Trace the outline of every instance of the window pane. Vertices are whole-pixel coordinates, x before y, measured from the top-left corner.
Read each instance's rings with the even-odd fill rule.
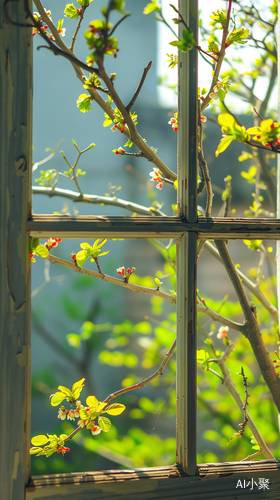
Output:
[[[203,114],[208,120],[203,124],[204,134],[203,145],[205,158],[208,164],[214,195],[212,216],[224,216],[221,200],[227,199],[226,215],[237,217],[276,217],[276,154],[278,146],[277,107],[277,84],[276,31],[271,28],[277,20],[277,11],[266,2],[259,1],[254,3],[253,11],[249,10],[249,2],[237,3],[234,7],[234,13],[237,24],[230,23],[230,33],[239,28],[244,35],[243,43],[232,43],[229,36],[229,43],[218,80],[211,93],[212,103],[204,110],[205,98],[212,82],[210,57],[198,57],[199,69],[199,89]],[[222,38],[221,26],[213,16],[229,6],[223,1],[200,0],[200,42],[202,49],[210,51],[215,36],[216,49],[212,46],[214,58],[220,46]],[[252,40],[269,40],[269,45],[276,52],[270,53],[267,45],[263,50],[259,44],[245,40],[247,35]],[[205,208],[205,192],[199,199],[203,214]],[[230,142],[222,142],[225,135]],[[232,127],[237,131],[238,139]],[[264,23],[258,22],[260,17]]]
[[[257,455],[257,459],[270,458],[279,454],[277,408],[273,401],[274,391],[268,389],[269,376],[278,384],[280,367],[279,358],[279,333],[277,320],[278,314],[276,307],[276,276],[275,243],[270,241],[252,240],[218,242],[218,250],[213,241],[207,241],[200,256],[198,266],[198,296],[197,300],[198,316],[198,426],[200,430],[198,442],[198,462],[217,462],[241,460],[257,452],[262,446],[262,453]],[[246,423],[243,408],[245,401],[249,402],[246,411],[251,419]],[[221,255],[232,278],[230,279],[221,260]],[[232,258],[232,264],[228,258],[229,253]],[[244,327],[244,316],[247,322]],[[240,374],[244,369],[244,377]],[[244,386],[245,381],[249,386]],[[245,297],[241,295],[245,291]],[[257,322],[253,319],[257,316]]]
[[[34,50],[34,123],[33,138],[34,154],[33,195],[33,213],[70,212],[73,216],[78,210],[80,215],[128,215],[132,213],[150,215],[160,215],[161,210],[165,215],[174,215],[172,205],[176,204],[177,193],[172,185],[164,184],[163,189],[155,189],[159,182],[151,182],[150,172],[158,166],[144,158],[132,156],[140,151],[136,146],[125,146],[128,137],[120,122],[103,125],[105,118],[104,111],[93,99],[90,112],[81,112],[77,106],[77,101],[82,94],[89,95],[83,81],[79,81],[69,61],[53,55],[50,51]],[[125,106],[130,102],[140,82],[144,69],[151,59],[153,63],[147,75],[141,92],[131,110],[138,116],[138,130],[149,146],[155,149],[159,158],[175,173],[177,161],[176,147],[177,135],[169,122],[174,112],[171,106],[167,109],[158,106],[157,93],[157,64],[156,41],[157,29],[154,15],[143,15],[144,6],[143,2],[129,2],[126,6],[132,16],[119,26],[115,33],[119,41],[119,52],[117,58],[105,56],[105,67],[109,76],[116,72],[115,88],[121,97]],[[85,13],[85,17],[75,45],[75,55],[84,62],[90,53],[84,35],[91,21],[103,17],[100,11],[103,3],[96,1],[89,6]],[[94,143],[95,147],[84,153],[75,168],[74,174],[82,193],[87,196],[87,202],[81,203],[76,201],[80,191],[73,178],[73,173],[69,165],[73,167],[79,153],[72,143],[73,139],[81,151],[87,148]],[[53,22],[57,25],[58,19],[63,19],[63,7],[55,0],[50,0],[48,4]],[[63,26],[67,29],[62,39],[69,47],[76,26],[76,22],[66,16]],[[45,152],[45,148],[57,148],[57,153],[49,162],[37,165],[52,152]],[[104,102],[108,102],[108,95],[101,91],[93,91],[99,93]],[[123,201],[131,201],[136,205],[126,209]],[[111,20],[116,23],[121,16],[113,12]],[[34,40],[35,48],[43,42],[35,35]],[[133,42],[133,57],[131,57],[131,47],[127,40]],[[115,124],[118,128],[114,133],[110,130]],[[63,149],[68,164],[61,154]],[[93,195],[90,203],[88,195]],[[90,75],[85,71],[86,79]],[[130,155],[123,155],[122,150]],[[49,194],[56,197],[48,198]],[[142,210],[136,204],[143,206]]]
[[[49,396],[57,392],[59,385],[70,388],[76,381],[86,378],[84,390],[79,398],[86,407],[86,396],[93,395],[101,401],[114,392],[137,383],[155,373],[172,345],[176,335],[175,291],[176,285],[175,271],[176,251],[174,242],[166,240],[123,240],[107,241],[100,249],[101,253],[110,250],[109,254],[97,257],[101,272],[123,284],[129,268],[133,271],[125,287],[96,278],[78,273],[64,266],[55,265],[36,254],[43,253],[45,247],[42,239],[41,246],[34,250],[36,262],[32,264],[33,277],[32,338],[32,436],[50,434],[59,436],[64,433],[68,435],[75,429],[80,418],[70,420],[71,412],[60,411],[61,420],[57,420],[58,411],[64,404],[67,411],[72,409],[66,399],[55,406],[51,406]],[[122,394],[108,404],[120,403],[126,405],[126,410],[120,416],[103,415],[112,421],[111,431],[92,436],[90,430],[82,429],[73,440],[64,442],[64,447],[72,449],[64,455],[55,453],[50,457],[32,456],[32,474],[168,465],[175,463],[176,449],[175,437],[176,373],[176,357],[174,352],[162,375],[144,387]],[[75,252],[78,263],[80,247],[86,241],[64,240],[50,250],[50,254],[71,262],[71,252]],[[131,283],[145,288],[153,294],[135,293],[128,289]],[[96,263],[89,259],[80,267],[97,271]],[[94,241],[86,240],[91,249]],[[48,240],[48,246],[56,242]]]

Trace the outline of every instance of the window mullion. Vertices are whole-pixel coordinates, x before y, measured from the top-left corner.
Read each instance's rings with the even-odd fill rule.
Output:
[[[194,475],[196,471],[196,239],[196,234],[188,232],[182,236],[177,245],[177,423],[176,427],[177,449],[177,461],[189,475]],[[196,193],[197,177],[197,54],[195,49],[186,54],[179,52],[179,93],[178,114],[179,118],[178,139],[178,211],[183,220],[186,219],[188,223],[197,223],[197,197]],[[195,39],[197,35],[197,0],[180,0],[179,5],[179,11],[187,25],[193,31]],[[185,28],[180,22],[180,39]]]
[[[27,232],[27,223],[31,210],[32,99],[32,29],[9,24],[4,16],[4,0],[0,0],[0,68],[1,80],[0,121],[0,175],[1,197],[0,217],[1,221],[0,252],[1,259],[0,274],[0,364],[1,393],[0,460],[1,465],[0,484],[1,498],[9,500],[25,500],[25,486],[30,476],[30,458],[29,453],[30,431],[30,262],[28,256],[29,239]],[[6,4],[7,12],[13,22],[27,23],[23,0]],[[32,11],[32,1],[28,0],[29,7]]]

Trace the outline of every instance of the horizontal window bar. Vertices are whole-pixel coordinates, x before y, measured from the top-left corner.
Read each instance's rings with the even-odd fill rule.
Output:
[[[177,217],[132,217],[82,216],[73,217],[69,216],[39,215],[35,215],[27,222],[27,229],[31,236],[43,238],[48,237],[78,238],[83,237],[102,237],[147,238],[154,237],[179,239],[185,232],[196,232],[199,238],[208,239],[259,239],[280,240],[280,219],[250,219],[216,218],[210,219],[200,218],[197,223],[189,223]]]

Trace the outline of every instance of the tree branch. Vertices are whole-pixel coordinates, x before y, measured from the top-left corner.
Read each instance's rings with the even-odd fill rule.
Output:
[[[232,321],[210,309],[206,306],[202,306],[198,304],[197,307],[197,312],[199,312],[203,313],[208,316],[215,321],[220,322],[220,323],[229,327],[237,331],[242,332],[244,328],[244,324],[239,323]]]
[[[243,284],[261,303],[269,312],[276,321],[278,321],[278,311],[270,302],[265,296],[261,290],[243,273],[237,268],[237,273]],[[222,263],[222,260],[216,248],[210,242],[206,241],[205,244],[205,248],[218,260]]]
[[[69,190],[58,188],[56,187],[32,186],[32,194],[41,194],[49,196],[49,197],[58,196],[69,199],[76,203],[81,203],[102,204],[106,205],[115,206],[121,208],[144,215],[153,215],[164,216],[164,213],[159,210],[151,210],[148,208],[138,204],[118,198],[115,196],[102,196],[86,194],[80,195],[79,193]]]
[[[46,258],[53,264],[59,264],[69,268],[81,274],[87,275],[108,282],[113,283],[117,285],[128,289],[132,291],[132,292],[149,294],[150,295],[154,295],[170,302],[175,305],[176,303],[176,298],[156,288],[154,289],[138,285],[116,278],[106,275],[102,273],[85,268],[79,266],[74,263],[70,262],[58,257],[49,254]]]
[[[137,131],[136,127],[130,115],[115,89],[114,85],[112,81],[107,74],[104,68],[103,63],[100,59],[97,63],[99,68],[99,77],[103,80],[109,91],[110,95],[114,102],[116,106],[121,112],[129,130],[130,138],[133,142],[143,154],[146,159],[151,162],[162,172],[163,176],[173,181],[177,179],[177,175],[169,169],[149,146],[145,142],[142,138]]]
[[[49,28],[55,39],[57,45],[63,52],[68,53],[73,56],[73,52],[68,48],[61,38],[55,26],[49,18],[46,13],[40,1],[41,0],[34,0],[36,7],[45,23],[48,24]],[[87,89],[89,94],[95,101],[108,115],[113,121],[114,117],[114,112],[108,102],[105,102],[101,95],[94,89]],[[70,61],[74,69],[79,80],[84,84],[86,78],[80,66],[74,61]],[[90,67],[86,66],[86,71],[91,72]]]
[[[229,253],[226,242],[216,240],[215,242],[225,268],[237,294],[245,319],[245,323],[242,332],[249,341],[265,381],[272,396],[279,413],[280,413],[280,379],[276,372],[272,361],[264,343],[257,320],[256,307],[250,304],[242,283]]]
[[[59,55],[67,59],[76,67],[82,68],[90,73],[94,73],[98,74],[98,69],[91,68],[77,58],[71,49],[68,48],[61,38],[56,27],[53,23],[50,18],[46,13],[42,5],[40,0],[33,0],[38,10],[43,21],[48,25],[50,30],[54,37],[55,43],[52,42],[46,34],[44,34],[39,28],[39,34],[48,44],[48,46],[40,46],[36,49],[45,48],[52,51],[55,55]],[[36,27],[37,23],[38,24],[32,16],[33,21]]]
[[[243,412],[243,403],[232,378],[230,372],[225,363],[227,358],[234,349],[235,345],[232,343],[227,346],[227,347],[222,357],[210,360],[218,364],[222,372],[224,379],[223,383],[227,388],[230,393],[234,399],[241,412]],[[262,437],[254,422],[250,416],[247,411],[248,425],[260,448],[261,453],[268,459],[274,458],[274,457],[267,446]]]

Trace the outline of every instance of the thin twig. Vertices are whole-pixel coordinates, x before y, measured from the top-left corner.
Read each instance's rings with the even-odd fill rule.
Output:
[[[34,172],[38,169],[37,168],[50,161],[56,154],[58,150],[64,141],[64,139],[61,139],[57,145],[54,149],[50,154],[50,155],[45,158],[42,160],[33,164],[32,168],[32,172]]]
[[[68,48],[73,52],[74,50],[74,46],[76,41],[77,35],[80,29],[81,25],[82,22],[84,17],[84,13],[89,4],[82,7],[82,10],[79,15],[79,20],[76,27],[74,34],[72,38],[71,46]]]
[[[116,23],[112,29],[108,34],[109,36],[113,36],[112,35],[117,28],[125,19],[131,15],[132,14],[128,13],[126,14]]]
[[[227,347],[223,355],[219,358],[208,360],[218,364],[222,372],[224,379],[223,383],[227,388],[234,399],[241,412],[243,411],[243,403],[232,378],[230,372],[225,363],[226,360],[235,347],[234,343],[230,343]],[[265,457],[269,459],[274,458],[273,454],[270,451],[261,435],[254,422],[247,412],[248,422],[248,426],[250,429],[260,448],[261,452]]]
[[[198,262],[200,255],[203,249],[205,244],[205,240],[200,240],[197,248],[197,262]]]
[[[33,290],[31,294],[31,299],[32,299],[45,289],[46,286],[51,282],[60,282],[66,279],[66,275],[60,275],[52,277],[50,277],[49,270],[50,266],[50,262],[46,260],[45,263],[44,274],[44,278],[45,278],[43,282],[40,286]]]
[[[221,69],[222,63],[225,56],[225,45],[228,34],[229,25],[231,12],[232,2],[232,0],[229,0],[227,15],[226,25],[223,29],[223,35],[221,45],[221,50],[220,50],[214,74],[209,91],[203,102],[201,106],[201,112],[203,112],[205,108],[209,105],[211,99],[210,95],[212,92],[218,81],[219,76]]]
[[[256,283],[256,287],[258,287],[259,289],[260,284],[263,274],[263,268],[266,255],[265,252],[261,251],[260,256],[260,257],[257,274]]]
[[[129,387],[124,388],[117,391],[111,394],[102,402],[107,403],[108,403],[113,399],[127,392],[144,387],[157,378],[162,375],[165,368],[174,351],[176,347],[176,339],[175,339],[172,344],[170,348],[166,354],[164,358],[156,372],[140,382]]]
[[[199,137],[198,156],[199,164],[203,174],[203,180],[205,184],[207,195],[207,199],[205,213],[205,217],[211,217],[213,200],[214,195],[212,188],[211,180],[207,163],[204,156],[203,149],[203,128],[201,118],[201,105],[199,99],[198,101],[198,139]]]
[[[129,112],[134,104],[141,90],[147,75],[152,65],[152,61],[150,61],[144,69],[142,77],[136,90],[131,100],[127,106],[126,105],[126,110]]]
[[[242,409],[244,412],[244,419],[241,425],[240,423],[239,425],[241,428],[240,432],[239,433],[241,437],[244,434],[246,426],[248,423],[249,418],[248,417],[247,406],[249,405],[248,400],[248,399],[250,396],[248,391],[249,385],[247,381],[247,377],[245,375],[243,367],[241,367],[241,374],[243,379],[243,383],[245,388],[245,400]]]

